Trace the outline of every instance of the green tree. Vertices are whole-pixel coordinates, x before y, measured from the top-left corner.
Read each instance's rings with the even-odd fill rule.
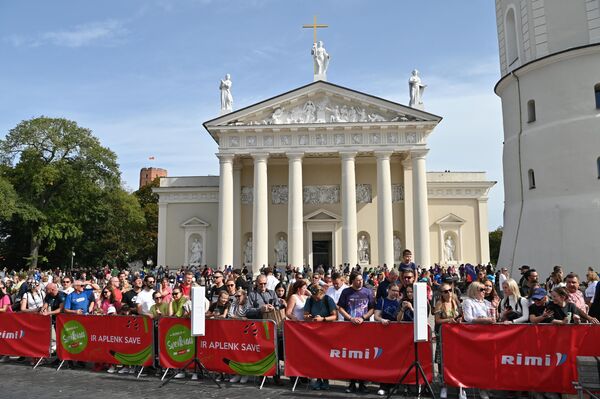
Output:
[[[101,146],[99,140],[93,136],[90,130],[79,126],[73,121],[43,117],[20,122],[0,143],[1,176],[12,184],[17,197],[16,202],[16,209],[11,220],[11,226],[2,226],[5,234],[8,228],[15,249],[19,246],[15,241],[28,242],[28,252],[25,257],[33,268],[37,266],[38,260],[44,258],[40,252],[43,246],[47,252],[55,250],[58,243],[65,241],[75,242],[83,236],[84,228],[93,216],[99,198],[103,196],[105,191],[120,189],[120,175],[115,153],[109,149]]]
[[[489,233],[490,260],[492,264],[497,265],[498,260],[500,251],[500,247],[502,238],[502,227],[498,227],[497,229]]]

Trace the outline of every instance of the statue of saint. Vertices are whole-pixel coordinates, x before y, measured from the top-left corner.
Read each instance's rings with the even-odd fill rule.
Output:
[[[313,57],[314,65],[314,71],[315,75],[325,78],[329,62],[330,57],[326,50],[323,46],[323,42],[321,41],[316,42],[318,43],[314,43],[312,48],[311,53]]]
[[[410,107],[419,108],[423,108],[423,103],[422,98],[424,90],[427,86],[423,84],[419,75],[419,71],[415,69],[412,71],[412,75],[409,79],[409,96],[410,94],[409,105]]]
[[[394,261],[401,261],[402,259],[402,247],[400,239],[398,236],[394,236],[393,242],[394,254]]]
[[[454,254],[455,244],[451,236],[449,234],[446,238],[444,246],[445,248],[446,261],[450,262],[455,260],[454,258]]]
[[[274,250],[276,253],[277,263],[282,263],[287,264],[287,251],[288,247],[287,242],[283,237],[280,237],[278,241]]]
[[[199,239],[197,237],[193,242],[191,248],[191,254],[189,260],[189,264],[200,264],[202,263],[203,251],[202,246]]]
[[[231,78],[229,74],[226,74],[224,79],[220,80],[221,102],[221,113],[227,113],[233,111],[233,100],[231,92],[231,88],[232,84]]]
[[[358,243],[358,249],[359,261],[362,262],[369,262],[369,245],[365,235],[362,235],[359,240]]]
[[[248,239],[245,245],[244,254],[244,264],[247,265],[251,265],[252,263],[253,246],[252,242],[252,238],[248,238]]]

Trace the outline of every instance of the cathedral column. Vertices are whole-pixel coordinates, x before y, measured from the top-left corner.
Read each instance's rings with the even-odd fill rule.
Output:
[[[412,161],[409,157],[402,161],[403,170],[404,206],[404,230],[405,238],[404,247],[413,250],[414,246],[413,200],[413,190],[412,167]]]
[[[288,263],[295,267],[303,267],[303,198],[302,153],[287,153],[289,164],[288,191]]]
[[[391,180],[390,161],[391,151],[379,151],[375,153],[377,160],[377,200],[378,232],[378,264],[382,266],[385,264],[389,267],[393,267],[394,261],[393,234],[393,218]]]
[[[267,174],[267,161],[269,154],[252,154],[254,161],[254,180],[253,203],[253,251],[252,274],[259,275],[261,267],[268,265],[268,197]]]
[[[241,219],[241,164],[234,164],[233,169],[233,267],[236,268],[240,267],[241,269],[242,264]]]
[[[233,206],[233,175],[232,171],[234,155],[228,154],[217,154],[220,164],[219,208],[218,217],[218,228],[219,234],[217,260],[217,268],[222,271],[225,266],[233,263],[233,215],[234,211]]]
[[[426,171],[426,155],[428,150],[412,151],[411,153],[413,172],[413,192],[415,243],[414,259],[415,263],[423,267],[427,267],[431,266],[430,259],[430,249],[428,207],[427,180]]]
[[[349,263],[352,268],[357,264],[357,220],[356,197],[355,168],[355,160],[356,152],[340,152],[342,163],[342,248],[342,262]]]

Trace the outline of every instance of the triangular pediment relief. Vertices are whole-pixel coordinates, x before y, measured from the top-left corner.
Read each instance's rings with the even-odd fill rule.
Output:
[[[337,124],[341,123],[364,124],[369,124],[391,122],[439,122],[441,117],[403,105],[326,82],[318,81],[297,89],[209,121],[203,125],[210,131],[210,127],[237,126],[260,126],[314,124]]]
[[[463,224],[467,221],[465,219],[461,218],[456,215],[449,213],[449,214],[439,219],[434,223],[439,224]]]
[[[324,209],[319,209],[304,216],[304,221],[341,221],[341,217],[333,212],[328,211]]]
[[[182,225],[179,226],[183,228],[198,227],[208,227],[211,225],[210,224],[197,217],[193,217],[180,224]]]

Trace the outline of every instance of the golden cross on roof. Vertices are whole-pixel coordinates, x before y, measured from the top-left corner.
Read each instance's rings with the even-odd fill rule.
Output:
[[[329,25],[321,24],[317,24],[317,17],[315,14],[314,19],[314,21],[312,25],[304,25],[301,27],[306,28],[312,28],[314,33],[313,35],[314,37],[314,43],[317,43],[317,29],[320,28],[327,28],[328,26]]]

